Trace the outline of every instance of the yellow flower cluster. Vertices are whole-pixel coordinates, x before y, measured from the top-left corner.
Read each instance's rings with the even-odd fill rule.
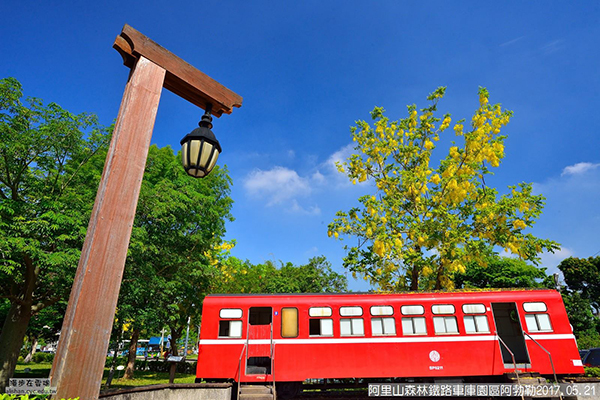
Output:
[[[519,219],[517,219],[513,221],[513,227],[516,229],[525,229],[527,226],[527,224],[523,221]]]

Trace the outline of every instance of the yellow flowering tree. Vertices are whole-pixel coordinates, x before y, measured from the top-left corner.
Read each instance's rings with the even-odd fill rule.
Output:
[[[486,88],[479,89],[479,107],[468,125],[464,119],[453,124],[453,130],[461,145],[453,142],[446,157],[434,164],[431,160],[436,144],[452,124],[451,115],[436,116],[438,102],[445,94],[445,87],[441,87],[428,96],[430,106],[418,111],[415,105],[408,106],[408,117],[392,122],[385,116],[382,108],[377,107],[372,111],[373,125],[361,120],[351,130],[356,151],[344,162],[338,164],[338,169],[354,183],[369,181],[374,183],[377,193],[359,198],[360,206],[338,214],[329,227],[329,235],[341,239],[345,236],[358,238],[357,244],[346,247],[345,267],[384,291],[453,288],[452,274],[465,271],[467,265],[474,262],[485,265],[485,258],[499,248],[537,264],[541,251],[558,249],[557,242],[537,238],[524,232],[541,215],[545,197],[532,194],[531,184],[523,183],[509,187],[508,193],[500,196],[497,190],[486,185],[485,177],[499,166],[504,156],[504,136],[500,135],[501,128],[509,122],[512,112],[490,103]]]

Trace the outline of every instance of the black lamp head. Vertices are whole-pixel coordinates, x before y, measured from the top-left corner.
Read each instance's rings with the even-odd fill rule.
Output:
[[[204,115],[199,123],[199,127],[195,129],[183,138],[180,143],[182,146],[182,161],[184,168],[189,175],[197,178],[201,178],[208,175],[214,167],[218,157],[222,150],[220,144],[211,130],[212,126],[212,116],[210,115],[211,105],[209,104]]]

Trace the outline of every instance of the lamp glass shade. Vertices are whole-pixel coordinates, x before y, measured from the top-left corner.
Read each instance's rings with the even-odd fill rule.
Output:
[[[181,141],[182,149],[182,159],[183,167],[190,176],[201,178],[209,174],[215,166],[221,150],[220,145],[210,130],[201,127],[196,129],[189,134]],[[208,130],[211,135],[207,135],[203,130]]]

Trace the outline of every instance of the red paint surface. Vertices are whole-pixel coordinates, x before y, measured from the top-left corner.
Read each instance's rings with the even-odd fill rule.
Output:
[[[583,367],[573,365],[579,360],[578,351],[560,294],[550,290],[506,291],[439,293],[414,293],[385,295],[367,294],[325,295],[282,295],[208,296],[204,303],[197,377],[207,379],[239,379],[240,357],[248,344],[251,355],[259,349],[261,354],[267,354],[271,343],[252,345],[252,340],[260,335],[270,342],[267,333],[247,335],[255,329],[270,329],[270,326],[247,326],[249,307],[273,307],[274,381],[301,381],[311,378],[451,377],[502,375],[512,371],[515,367],[505,368],[501,355],[500,345],[495,336],[495,326],[491,308],[492,303],[516,303],[522,330],[527,332],[523,302],[544,302],[547,306],[553,328],[552,332],[529,333],[552,354],[556,374],[561,375],[583,373]],[[308,309],[319,305],[333,308],[334,337],[309,337]],[[403,335],[400,306],[412,304],[424,305],[427,330],[427,336]],[[486,307],[490,333],[466,334],[464,326],[462,304],[483,303]],[[372,336],[370,306],[393,305],[396,330],[395,336]],[[365,332],[365,336],[340,336],[339,308],[343,306],[362,306]],[[459,334],[434,334],[431,308],[435,304],[454,304]],[[242,308],[242,338],[218,338],[219,311],[223,308]],[[519,368],[519,371],[539,372],[543,375],[553,375],[552,366],[546,353],[531,340],[525,339],[531,368]],[[281,307],[297,307],[299,312],[299,334],[297,338],[281,338]],[[242,358],[242,381],[272,381],[273,375],[246,375]],[[433,362],[430,356],[431,351],[439,353],[439,360]]]

